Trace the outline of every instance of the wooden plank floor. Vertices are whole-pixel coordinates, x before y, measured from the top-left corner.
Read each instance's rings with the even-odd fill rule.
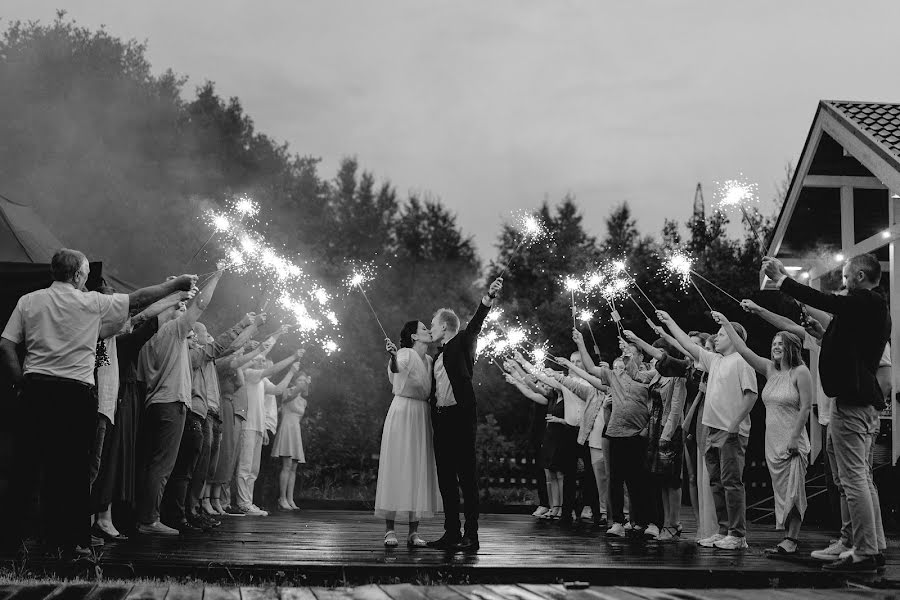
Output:
[[[123,600],[383,600],[751,600],[762,597],[774,600],[881,600],[898,597],[890,591],[861,588],[814,590],[792,588],[759,590],[735,589],[698,590],[617,586],[570,589],[558,584],[526,584],[430,586],[413,586],[406,584],[372,584],[355,587],[272,587],[168,586],[85,584],[24,584],[3,583],[0,579],[0,597],[4,600],[56,600],[60,598],[77,598],[87,600],[102,598],[119,598]]]
[[[568,529],[524,515],[484,515],[480,523],[481,551],[474,555],[454,554],[425,549],[385,549],[382,544],[383,524],[369,513],[346,511],[304,511],[260,517],[227,518],[215,531],[170,538],[135,537],[126,542],[106,544],[91,570],[109,578],[188,576],[210,582],[227,581],[249,582],[263,580],[300,583],[369,582],[551,583],[562,581],[582,581],[600,584],[695,587],[840,586],[845,579],[821,572],[819,563],[808,558],[809,551],[828,545],[831,533],[807,527],[802,534],[800,559],[789,561],[767,559],[762,551],[782,538],[770,527],[755,526],[747,535],[752,548],[741,553],[699,548],[692,539],[693,524],[685,519],[685,541],[667,544],[607,538],[602,532],[585,529]],[[885,573],[862,582],[900,585],[900,542],[890,539]],[[45,573],[56,565],[32,553],[25,567],[36,573]],[[440,520],[423,523],[420,531],[425,539],[434,539],[442,533]],[[405,600],[419,600],[422,593],[397,592]],[[404,526],[398,533],[403,543]],[[249,591],[241,597],[251,600]],[[307,596],[296,600],[313,600]]]

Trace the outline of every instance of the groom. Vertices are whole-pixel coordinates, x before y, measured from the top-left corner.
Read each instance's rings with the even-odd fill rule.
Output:
[[[434,363],[431,401],[434,438],[434,448],[439,486],[445,511],[444,534],[440,539],[427,543],[430,548],[473,553],[479,549],[478,531],[479,495],[477,484],[475,444],[476,420],[476,399],[472,381],[477,342],[484,321],[502,285],[502,278],[497,278],[491,285],[465,330],[460,331],[460,319],[450,308],[439,309],[433,317],[431,328],[432,339],[440,348]],[[465,522],[464,535],[460,535],[459,503],[459,487],[464,500]]]

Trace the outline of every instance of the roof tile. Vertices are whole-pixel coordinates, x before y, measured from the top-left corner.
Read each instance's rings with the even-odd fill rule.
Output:
[[[900,104],[861,102],[827,101],[831,106],[842,114],[856,126],[874,139],[900,160],[900,108]]]

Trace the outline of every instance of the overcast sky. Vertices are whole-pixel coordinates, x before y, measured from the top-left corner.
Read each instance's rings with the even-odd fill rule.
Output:
[[[91,28],[104,24],[113,35],[149,41],[149,57],[157,73],[169,67],[190,78],[189,87],[213,79],[221,96],[239,96],[259,131],[288,142],[294,151],[323,157],[323,173],[331,177],[341,156],[356,154],[364,167],[390,180],[401,190],[427,190],[441,197],[475,238],[481,255],[491,257],[499,225],[514,210],[573,193],[585,212],[588,228],[599,235],[610,206],[629,200],[644,233],[657,233],[664,218],[688,218],[696,182],[703,182],[709,204],[716,182],[742,173],[759,184],[762,208],[770,209],[770,200],[787,160],[797,160],[819,98],[900,101],[896,26],[900,19],[900,1],[857,2],[816,0],[691,1],[361,0],[173,1],[3,0],[2,19],[50,20],[62,5],[73,19]]]

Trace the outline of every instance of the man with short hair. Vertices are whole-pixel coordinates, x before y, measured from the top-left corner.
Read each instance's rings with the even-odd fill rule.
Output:
[[[129,309],[143,307],[176,291],[190,291],[196,282],[196,276],[185,275],[155,286],[140,289],[130,294],[104,294],[83,291],[90,271],[88,260],[82,252],[62,248],[50,259],[53,282],[50,287],[27,294],[19,299],[0,338],[0,357],[18,391],[22,422],[34,424],[33,436],[17,444],[16,455],[36,454],[37,467],[44,470],[44,484],[41,495],[42,522],[46,529],[45,540],[51,548],[60,548],[68,559],[89,554],[90,534],[90,455],[96,431],[97,400],[94,373],[96,345],[103,329],[120,329],[128,319]],[[3,538],[9,549],[18,549],[25,536],[23,519],[31,490],[28,482],[17,479],[28,475],[18,471],[10,486],[15,491]],[[25,347],[24,369],[19,363],[16,349],[21,343]]]
[[[699,541],[700,546],[728,550],[742,550],[748,547],[746,540],[746,494],[743,481],[745,458],[751,427],[750,413],[758,397],[757,378],[752,368],[737,352],[731,339],[722,327],[715,336],[715,352],[711,352],[694,343],[666,311],[657,311],[657,316],[677,341],[709,374],[702,424],[707,427],[707,443],[704,451],[719,527],[718,533]],[[742,338],[746,339],[746,331],[740,323],[732,322],[734,328]]]
[[[472,381],[477,343],[483,324],[496,296],[502,288],[502,278],[497,278],[490,286],[466,328],[461,332],[459,318],[452,309],[443,308],[436,311],[431,324],[432,340],[441,347],[433,368],[432,392],[430,400],[432,406],[435,455],[439,486],[445,511],[444,536],[427,544],[433,548],[475,553],[479,548],[478,531],[479,504],[475,444],[476,420],[476,400]],[[465,520],[464,535],[460,535],[459,503],[459,487],[464,500]]]
[[[884,406],[884,397],[877,376],[880,360],[891,330],[891,321],[886,299],[877,289],[881,278],[881,263],[871,253],[850,258],[842,267],[842,282],[847,291],[846,295],[822,293],[791,279],[780,260],[769,257],[764,259],[762,269],[781,291],[807,305],[833,315],[822,337],[819,361],[819,373],[824,393],[836,399],[832,409],[829,437],[833,447],[838,476],[845,495],[852,525],[853,549],[822,568],[831,571],[854,572],[874,572],[885,563],[879,547],[877,519],[867,462],[872,434],[876,426],[878,413]]]
[[[137,507],[138,533],[152,535],[178,535],[178,530],[160,522],[160,506],[165,488],[176,462],[191,400],[191,368],[187,341],[194,325],[208,306],[223,272],[218,270],[207,282],[189,307],[182,304],[163,313],[159,318],[159,330],[139,352],[138,379],[145,383],[147,394],[139,431],[140,463],[137,480],[138,484]],[[202,444],[202,427],[198,432]]]

